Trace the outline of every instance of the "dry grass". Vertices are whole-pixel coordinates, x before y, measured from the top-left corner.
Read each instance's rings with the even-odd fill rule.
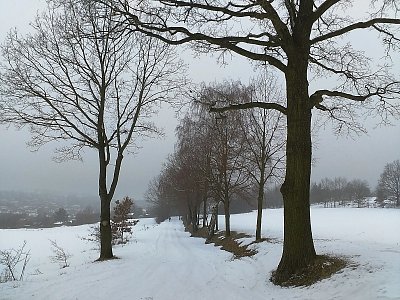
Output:
[[[318,255],[312,264],[294,274],[290,279],[284,282],[280,282],[275,284],[286,287],[295,286],[309,286],[321,280],[329,278],[333,275],[337,273],[346,267],[350,265],[350,261],[344,258],[338,257],[333,257],[325,255]],[[275,283],[274,280],[274,272],[270,280]]]
[[[212,243],[216,246],[222,247],[220,248],[233,254],[235,259],[238,258],[256,255],[257,251],[253,249],[248,249],[248,246],[254,243],[254,242],[248,245],[242,245],[239,239],[244,238],[251,237],[243,233],[239,233],[231,230],[231,234],[229,237],[225,237],[225,231],[220,231],[216,232],[212,238],[208,240],[208,228],[204,227],[193,233],[189,227],[188,229],[191,233],[193,237],[200,237],[206,239],[206,243]]]
[[[329,278],[352,264],[348,259],[341,257],[336,257],[325,255],[318,255],[312,264],[301,270],[294,275],[288,280],[282,283],[279,283],[280,286],[288,287],[299,286],[309,286],[321,280]],[[247,245],[242,245],[239,239],[243,238],[252,237],[245,234],[232,231],[230,237],[224,237],[225,232],[223,231],[216,232],[214,236],[211,239],[207,240],[208,236],[208,228],[204,228],[200,228],[195,233],[189,228],[186,229],[191,233],[193,237],[198,237],[206,239],[206,243],[212,243],[216,246],[222,247],[221,249],[232,253],[235,259],[243,257],[256,255],[257,251],[253,249],[248,248],[251,244],[263,242],[274,243],[281,243],[276,239],[272,239],[264,238],[259,241],[254,241]],[[273,273],[270,280],[273,281],[274,275]]]

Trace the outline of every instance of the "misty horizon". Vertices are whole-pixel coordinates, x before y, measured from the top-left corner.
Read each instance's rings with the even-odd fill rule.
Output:
[[[0,190],[44,191],[69,195],[98,195],[98,174],[96,156],[90,149],[86,150],[83,162],[73,161],[58,163],[52,161],[53,149],[57,147],[58,143],[50,143],[33,153],[26,145],[30,138],[28,130],[16,131],[13,127],[7,128],[3,126],[0,131],[2,137],[0,179]],[[320,128],[313,138],[313,162],[311,179],[314,183],[324,178],[344,177],[349,180],[356,179],[367,180],[371,189],[375,189],[379,176],[386,164],[400,158],[398,151],[400,147],[400,127],[394,119],[394,126],[381,127],[375,128],[380,120],[361,115],[358,119],[367,127],[368,133],[352,138],[335,136],[330,125]],[[149,181],[159,173],[169,154],[173,152],[175,139],[174,132],[178,123],[175,111],[170,108],[164,108],[155,116],[159,126],[165,129],[165,138],[147,140],[143,142],[135,155],[125,155],[115,199],[128,195],[136,199],[144,199]],[[235,55],[225,61],[226,65],[216,64],[216,56],[197,55],[194,59],[189,49],[182,52],[185,59],[190,65],[188,76],[196,82],[206,82],[221,81],[225,79],[241,80],[246,84],[254,74],[253,66],[246,60]],[[37,11],[44,7],[44,0],[23,0],[17,4],[10,2],[2,3],[2,28],[0,36],[2,41],[11,28],[15,27],[23,34],[29,30],[29,23],[34,17]],[[360,48],[372,51],[376,50],[364,36],[354,36]],[[311,80],[310,89],[319,83]]]

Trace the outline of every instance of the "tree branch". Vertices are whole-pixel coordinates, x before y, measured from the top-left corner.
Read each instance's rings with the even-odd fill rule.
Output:
[[[310,97],[311,107],[315,107],[321,110],[327,110],[327,108],[321,104],[324,101],[323,96],[336,97],[344,98],[350,100],[358,102],[362,102],[373,96],[379,96],[383,101],[387,100],[384,98],[387,93],[391,93],[400,94],[400,91],[391,90],[391,86],[395,86],[400,84],[400,82],[392,82],[382,87],[376,87],[372,92],[369,87],[365,87],[368,92],[363,95],[359,95],[333,90],[327,90],[325,89],[314,92]]]
[[[360,22],[354,23],[345,27],[320,36],[315,38],[310,41],[311,44],[315,44],[332,38],[340,36],[355,30],[358,29],[370,28],[371,27],[376,29],[374,25],[379,24],[395,24],[400,25],[400,19],[386,18],[375,18],[364,22]]]
[[[313,22],[317,21],[318,19],[322,17],[323,14],[327,11],[333,6],[337,3],[341,1],[339,0],[327,0],[324,2],[314,11],[312,19]]]
[[[247,109],[252,108],[273,109],[278,111],[286,115],[286,109],[285,107],[281,105],[276,103],[258,102],[247,102],[249,103],[237,104],[232,104],[228,106],[222,107],[218,107],[210,106],[210,112],[217,112],[221,113],[226,111],[235,110]]]

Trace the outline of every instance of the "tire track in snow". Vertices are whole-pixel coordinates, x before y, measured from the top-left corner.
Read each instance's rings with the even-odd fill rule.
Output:
[[[232,256],[229,252],[222,251],[212,245],[205,245],[203,239],[190,238],[188,233],[184,231],[182,224],[179,220],[174,219],[160,224],[154,234],[154,244],[148,254],[148,261],[147,268],[143,274],[143,279],[151,283],[151,291],[141,290],[142,299],[148,298],[165,300],[172,299],[248,299],[250,288],[257,283],[252,282],[252,276],[248,276],[258,267],[251,261],[231,261]],[[243,272],[242,280],[236,278],[236,272]],[[253,295],[251,299],[263,299],[262,295]],[[144,282],[138,286],[146,286]]]
[[[198,293],[205,285],[199,282],[210,277],[215,278],[215,267],[208,268],[206,264],[208,257],[197,253],[194,248],[190,246],[193,242],[184,231],[182,226],[178,220],[172,220],[174,221],[161,223],[156,232],[157,235],[154,240],[154,245],[153,250],[148,253],[146,268],[143,273],[142,278],[151,284],[151,291],[142,290],[143,297],[153,297],[153,299],[184,299],[186,295]],[[138,286],[150,286],[144,282]],[[207,273],[201,272],[202,269],[207,271]]]

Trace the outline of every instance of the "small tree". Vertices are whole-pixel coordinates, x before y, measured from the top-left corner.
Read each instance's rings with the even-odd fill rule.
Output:
[[[124,241],[124,233],[131,233],[131,226],[136,223],[128,221],[128,216],[131,211],[134,204],[132,199],[127,196],[122,199],[122,201],[116,199],[116,205],[114,208],[114,215],[112,220],[112,224],[113,240],[115,244],[121,243],[125,243],[129,240],[126,237]]]
[[[160,174],[154,178],[149,182],[148,188],[146,192],[146,200],[151,206],[151,214],[155,216],[155,221],[159,224],[167,219],[171,216],[171,211],[173,204],[169,202],[170,198],[169,195],[171,190],[170,188],[168,172],[164,167]]]

